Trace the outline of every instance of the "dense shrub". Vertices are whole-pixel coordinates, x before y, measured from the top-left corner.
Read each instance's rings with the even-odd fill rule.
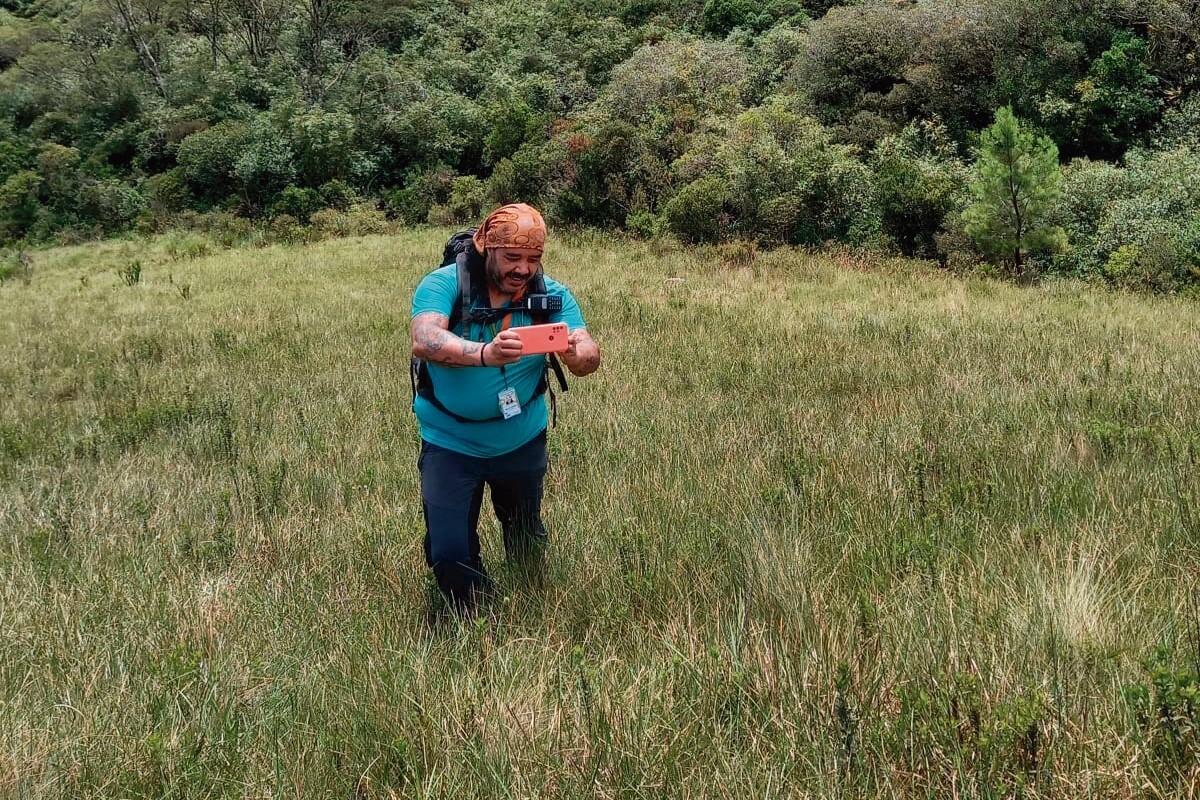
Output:
[[[234,172],[249,208],[256,213],[262,210],[268,201],[294,181],[296,172],[295,157],[288,141],[264,114],[252,123],[250,134],[234,164]]]
[[[150,211],[158,218],[166,218],[187,208],[192,203],[192,196],[182,169],[177,167],[165,172],[150,176],[144,182],[143,189]]]
[[[802,244],[849,238],[861,244],[877,235],[879,214],[869,173],[855,158],[855,149],[832,142],[832,133],[813,118],[801,113],[798,99],[782,97],[740,115],[722,138],[698,138],[692,151],[676,165],[685,175],[703,170],[718,177],[725,188],[721,196],[730,214],[731,231],[771,242]],[[684,207],[697,207],[694,197]],[[674,218],[668,207],[668,221]]]
[[[303,223],[307,223],[311,215],[325,206],[325,200],[317,190],[309,188],[301,188],[293,185],[284,188],[277,196],[272,204],[271,211],[271,216],[289,216]]]
[[[682,38],[643,46],[615,70],[601,100],[601,107],[614,118],[639,126],[645,126],[665,143],[677,133],[687,134],[695,131],[701,120],[712,114],[726,114],[740,109],[748,63],[735,47],[722,43]]]
[[[1173,291],[1200,280],[1200,225],[1200,153],[1190,148],[1182,147],[1159,153],[1134,152],[1129,156],[1124,192],[1108,205],[1098,225],[1092,247],[1097,260],[1103,257],[1107,275],[1123,285],[1165,291]],[[1124,246],[1129,267],[1115,271],[1109,260]]]
[[[877,189],[882,231],[903,254],[931,257],[936,253],[935,238],[948,214],[965,206],[968,168],[960,159],[946,129],[936,123],[910,124],[901,133],[883,138],[874,151],[872,161]]]
[[[746,23],[751,16],[752,6],[749,0],[707,0],[702,13],[701,30],[707,35],[719,37],[723,37],[733,29]]]
[[[318,186],[334,179],[345,180],[349,177],[355,160],[360,156],[355,147],[356,123],[354,116],[344,112],[328,112],[318,107],[294,114],[288,121],[288,140],[295,155],[295,170],[306,186]]]
[[[374,202],[361,202],[355,204],[345,211],[334,208],[327,208],[313,214],[311,220],[312,229],[322,238],[332,238],[385,233],[389,229],[386,217]]]
[[[798,62],[793,88],[807,96],[825,123],[839,124],[843,140],[869,144],[873,140],[862,135],[866,130],[877,136],[898,128],[911,100],[908,94],[907,68],[920,45],[922,12],[915,7],[898,7],[893,3],[872,2],[861,5],[837,7],[811,25],[804,53]],[[868,116],[874,119],[864,128],[860,120]],[[848,122],[857,116],[860,121],[854,125]]]
[[[189,186],[198,198],[206,201],[210,205],[228,196],[231,192],[231,181],[251,135],[249,124],[239,121],[227,121],[188,136],[180,143],[177,155],[178,163]]]
[[[444,205],[435,205],[429,210],[428,221],[440,225],[460,225],[474,222],[481,218],[487,201],[485,187],[481,180],[472,176],[464,176],[453,179],[448,200]]]
[[[352,187],[344,181],[334,179],[320,186],[318,192],[325,205],[338,210],[347,211],[358,198],[356,193]]]
[[[687,185],[666,204],[663,216],[668,229],[682,240],[695,243],[719,241],[723,233],[722,212],[727,197],[724,181],[720,178],[711,176],[702,178]]]
[[[134,188],[114,179],[83,183],[79,190],[79,204],[84,217],[109,232],[126,230],[147,207],[147,200]]]
[[[21,239],[30,231],[38,219],[41,208],[38,196],[44,180],[36,173],[28,170],[22,170],[8,177],[0,188],[0,237],[7,240]]]

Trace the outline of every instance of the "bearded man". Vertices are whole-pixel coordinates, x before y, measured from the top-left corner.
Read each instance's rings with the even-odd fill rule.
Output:
[[[512,328],[533,323],[527,289],[536,285],[542,306],[552,308],[547,321],[567,324],[568,348],[558,355],[576,377],[593,373],[600,365],[600,350],[587,331],[578,304],[567,287],[541,273],[547,230],[539,211],[527,204],[509,204],[493,211],[475,232],[467,250],[467,273],[452,263],[430,273],[418,285],[412,304],[412,354],[425,363],[421,390],[414,399],[422,440],[419,462],[425,526],[425,555],[441,591],[455,609],[468,612],[491,584],[481,558],[477,526],[485,485],[490,488],[493,508],[501,525],[507,558],[538,567],[548,537],[540,515],[547,464],[546,357],[524,354],[522,340]],[[459,276],[468,278],[472,291],[463,293]]]

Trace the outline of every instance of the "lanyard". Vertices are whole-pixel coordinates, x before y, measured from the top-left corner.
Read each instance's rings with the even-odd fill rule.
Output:
[[[482,326],[486,336],[485,340],[485,347],[487,342],[494,340],[499,331],[507,329],[512,316],[510,312],[504,319],[498,329],[495,324]],[[510,388],[507,376],[505,365],[500,365],[499,367],[504,384],[506,389]]]

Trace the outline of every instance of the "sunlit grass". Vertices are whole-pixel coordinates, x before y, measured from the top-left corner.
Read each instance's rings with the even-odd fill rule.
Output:
[[[0,284],[0,797],[667,796],[1111,797],[1182,794],[1196,787],[1196,580],[1200,539],[1200,339],[1194,302],[1115,295],[1068,283],[1027,290],[908,264],[778,251],[735,265],[720,248],[682,251],[580,235],[552,241],[547,271],[572,286],[605,353],[604,368],[560,397],[545,510],[555,543],[546,586],[532,587],[504,569],[496,523],[485,520],[485,550],[503,593],[478,622],[437,622],[423,560],[408,371],[408,311],[412,288],[440,251],[444,230],[232,252],[200,241],[117,242],[36,253],[29,280]]]

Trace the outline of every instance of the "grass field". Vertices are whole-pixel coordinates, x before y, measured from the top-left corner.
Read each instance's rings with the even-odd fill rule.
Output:
[[[30,267],[0,285],[0,798],[764,797],[1190,797],[1200,795],[1200,594],[1200,306],[1185,301],[1113,295],[1071,283],[1024,289],[905,264],[779,251],[733,265],[717,250],[670,251],[583,235],[552,240],[547,271],[574,288],[606,361],[560,399],[545,510],[553,541],[547,585],[529,586],[504,571],[497,524],[484,522],[484,551],[503,593],[478,621],[431,623],[408,376],[408,300],[447,232],[420,231],[385,237],[227,251],[173,237],[36,252]]]

